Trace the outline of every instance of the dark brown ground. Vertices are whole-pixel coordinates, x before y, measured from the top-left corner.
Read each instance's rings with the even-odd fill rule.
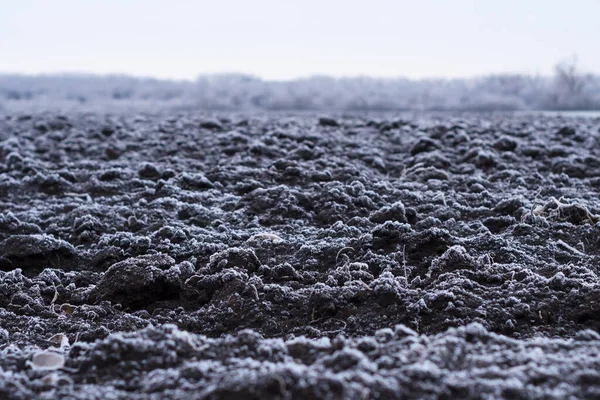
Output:
[[[0,399],[59,398],[81,399],[320,398],[600,398],[600,371],[600,119],[529,116],[429,116],[410,119],[353,116],[330,119],[307,115],[203,116],[189,113],[130,116],[74,113],[0,116]],[[54,371],[34,371],[31,361],[36,351],[49,348],[65,356],[65,367]],[[69,342],[60,347],[47,339],[62,333]]]

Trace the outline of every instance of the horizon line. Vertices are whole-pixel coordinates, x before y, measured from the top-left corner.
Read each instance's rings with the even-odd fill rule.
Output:
[[[167,81],[181,83],[193,83],[203,78],[218,77],[243,77],[264,82],[290,82],[307,80],[321,78],[341,81],[348,80],[362,79],[388,81],[397,81],[402,80],[415,82],[424,81],[463,81],[505,76],[516,77],[516,76],[543,79],[554,78],[556,74],[529,73],[523,72],[494,72],[469,76],[451,77],[435,76],[418,78],[399,75],[395,76],[360,74],[352,75],[335,75],[322,73],[318,73],[288,78],[270,78],[251,73],[238,71],[208,72],[204,72],[197,74],[195,78],[184,78],[166,77],[146,75],[140,74],[140,75],[124,72],[109,72],[103,73],[83,71],[24,72],[4,71],[0,71],[0,77],[42,78],[125,78],[143,80]],[[600,76],[600,73],[592,72],[584,72],[578,71],[578,75],[593,76]]]

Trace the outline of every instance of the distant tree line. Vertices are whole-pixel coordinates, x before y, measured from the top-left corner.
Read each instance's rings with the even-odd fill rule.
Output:
[[[556,65],[554,77],[515,75],[493,75],[479,78],[446,80],[442,79],[412,80],[403,78],[389,79],[362,77],[339,79],[323,76],[287,81],[267,81],[251,76],[236,74],[201,76],[195,82],[137,78],[125,76],[57,75],[26,76],[22,75],[0,75],[0,107],[37,105],[41,107],[63,106],[82,107],[97,107],[139,104],[212,110],[329,110],[352,111],[454,110],[477,111],[545,110],[600,110],[600,76],[580,73],[573,61]]]

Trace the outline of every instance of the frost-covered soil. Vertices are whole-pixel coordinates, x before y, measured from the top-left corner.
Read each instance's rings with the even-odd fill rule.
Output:
[[[410,398],[600,398],[600,378],[600,119],[521,116],[340,117],[333,119],[307,115],[201,115],[197,114],[117,115],[71,113],[0,116],[0,398],[266,399],[287,398],[373,399]]]

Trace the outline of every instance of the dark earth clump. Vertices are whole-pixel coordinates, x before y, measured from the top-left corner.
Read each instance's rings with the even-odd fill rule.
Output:
[[[420,398],[600,398],[600,125],[600,119],[521,115],[404,116],[200,115],[189,112],[134,115],[73,112],[69,114],[0,115],[0,399],[114,398],[149,399],[284,399],[288,398],[363,399]],[[64,355],[65,365],[55,368],[36,364],[43,349]]]

